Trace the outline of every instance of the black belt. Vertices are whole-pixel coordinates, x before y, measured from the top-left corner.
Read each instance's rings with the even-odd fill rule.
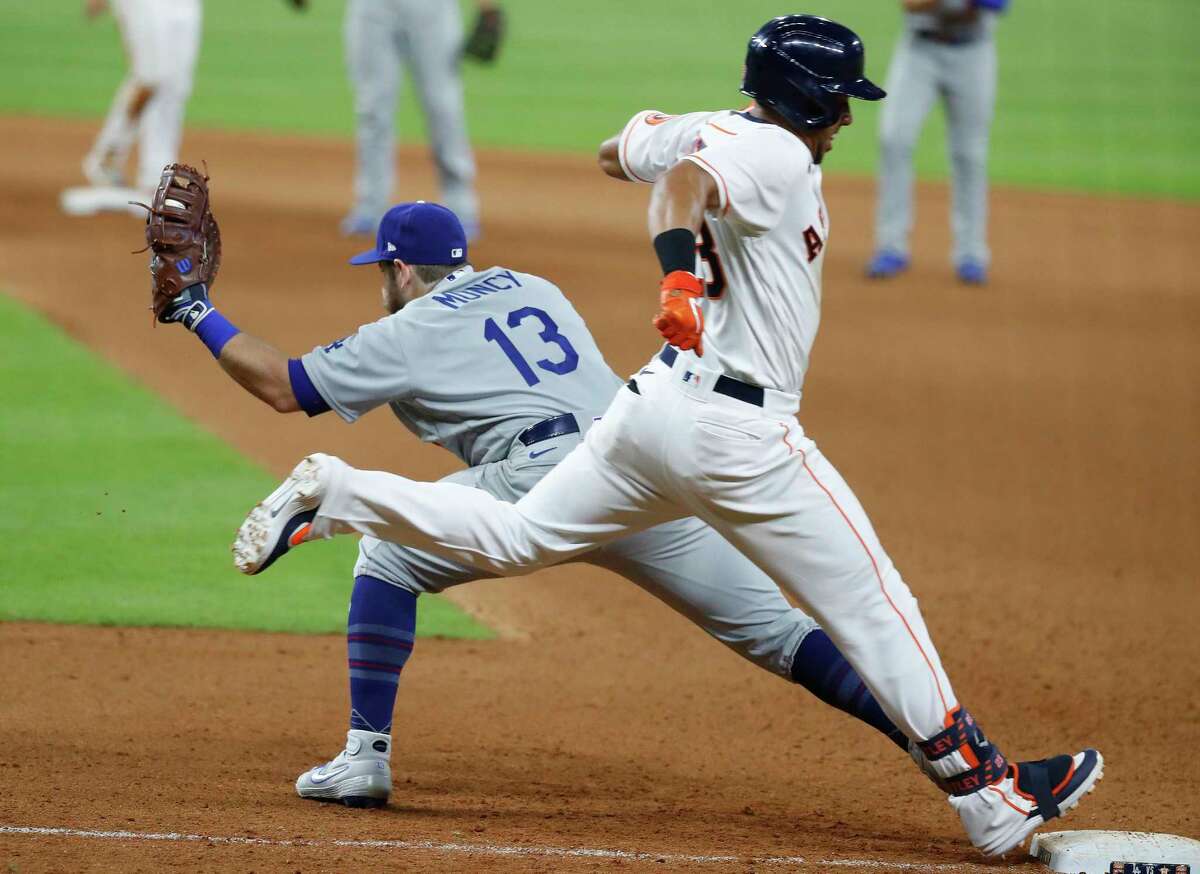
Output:
[[[516,439],[524,445],[529,446],[549,439],[581,432],[578,423],[573,414],[565,414],[544,420],[525,429],[518,434]]]
[[[719,375],[713,387],[714,392],[727,396],[758,407],[764,407],[765,392],[762,387],[741,381],[724,375]],[[659,354],[660,359],[669,367],[673,367],[678,355],[678,351],[668,344],[663,347]]]
[[[966,45],[978,41],[978,37],[956,37],[937,30],[918,30],[915,35],[922,39],[948,45]]]

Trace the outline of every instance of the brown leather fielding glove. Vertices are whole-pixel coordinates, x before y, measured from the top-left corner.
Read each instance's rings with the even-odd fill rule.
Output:
[[[505,19],[503,11],[498,7],[481,9],[471,32],[467,37],[462,48],[463,55],[485,63],[492,63],[497,57],[504,30]]]
[[[221,258],[221,245],[219,228],[210,208],[207,174],[185,164],[171,164],[165,166],[147,216],[146,241],[152,253],[150,268],[153,279],[151,308],[159,322],[176,321],[172,316],[172,304],[188,287],[202,283],[209,289],[216,278]]]

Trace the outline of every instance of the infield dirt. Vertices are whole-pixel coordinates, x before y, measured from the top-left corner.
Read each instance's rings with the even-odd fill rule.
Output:
[[[320,840],[320,847],[157,843],[0,833],[0,858],[14,870],[574,870],[682,862],[468,855],[329,844],[336,839],[598,848],[739,858],[702,868],[748,870],[763,856],[875,861],[935,865],[978,863],[948,805],[889,742],[778,679],[757,671],[624,581],[575,565],[521,579],[464,586],[452,598],[502,634],[495,642],[420,641],[404,676],[396,718],[392,807],[367,813],[300,801],[291,790],[295,775],[339,750],[347,711],[343,638],[0,624],[4,701],[0,714],[0,825]],[[873,184],[837,176],[834,151],[825,188],[832,221],[823,321],[800,419],[855,489],[917,597],[959,695],[1014,760],[1096,745],[1107,755],[1106,778],[1064,826],[1200,833],[1200,649],[1195,628],[1200,611],[1200,307],[1193,267],[1200,206],[1003,190],[993,192],[994,282],[984,289],[956,285],[947,262],[946,189],[921,186],[914,270],[882,285],[860,278],[869,253]],[[0,121],[0,275],[8,289],[232,444],[281,474],[308,451],[332,451],[354,463],[432,479],[457,466],[445,452],[418,444],[382,411],[349,428],[334,418],[280,417],[233,386],[196,341],[150,323],[140,223],[123,215],[69,220],[56,210],[58,189],[76,182],[90,124],[7,118]],[[335,232],[349,193],[351,150],[347,142],[190,132],[184,158],[208,161],[226,252],[215,299],[238,325],[295,355],[378,317],[377,276],[344,265],[358,245]],[[480,154],[485,234],[470,260],[542,273],[572,297],[618,372],[634,370],[658,345],[649,323],[657,276],[644,229],[645,188],[608,181],[583,157]],[[437,198],[424,155],[401,153],[404,196]],[[287,586],[286,563],[246,586]]]

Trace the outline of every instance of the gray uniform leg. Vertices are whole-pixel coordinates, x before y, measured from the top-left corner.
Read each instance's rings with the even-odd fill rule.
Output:
[[[354,213],[376,222],[390,204],[394,182],[394,119],[399,81],[400,37],[401,15],[393,0],[348,0],[345,21],[345,39],[347,67],[353,92],[356,123],[356,161]]]
[[[973,44],[942,49],[946,59],[942,83],[946,104],[949,149],[952,171],[952,225],[954,244],[953,257],[955,264],[972,259],[986,267],[990,261],[986,238],[988,199],[987,162],[989,136],[996,91],[996,59],[995,42],[990,38]]]
[[[580,558],[627,578],[754,664],[789,679],[792,659],[803,638],[816,627],[816,622],[787,601],[772,580],[709,527],[691,518],[663,524],[604,546]],[[371,575],[419,594],[435,592],[470,581],[495,577],[470,566],[370,537],[362,537],[355,575]],[[503,461],[458,472],[442,480],[482,488],[501,500],[516,501],[548,470],[544,465],[515,470]]]
[[[905,256],[909,254],[912,222],[913,152],[922,127],[938,93],[939,70],[934,47],[906,32],[899,41],[890,63],[885,89],[889,95],[882,105],[880,121],[880,158],[876,220],[876,251],[889,250]]]
[[[773,581],[711,528],[693,517],[663,524],[622,538],[585,555],[581,560],[610,570],[630,580],[754,664],[789,679],[793,658],[803,638],[818,625],[812,618],[790,604]]]
[[[406,55],[407,64],[426,119],[432,149],[439,176],[443,203],[458,215],[470,236],[474,236],[478,220],[478,203],[474,188],[475,165],[467,134],[465,109],[460,69],[460,50],[463,34],[460,9],[457,0],[401,0],[405,8],[404,25],[407,34]]]

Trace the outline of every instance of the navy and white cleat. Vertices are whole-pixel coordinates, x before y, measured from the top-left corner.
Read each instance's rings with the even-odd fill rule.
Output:
[[[1072,756],[1066,754],[1044,760],[1010,763],[1004,779],[968,795],[952,796],[948,799],[958,813],[973,844],[987,856],[999,856],[1021,845],[1034,830],[1048,821],[1064,815],[1092,790],[1103,775],[1103,756],[1095,749],[1086,749]]]
[[[330,762],[305,772],[296,781],[296,791],[299,797],[322,801],[338,802],[351,807],[380,807],[386,805],[391,790],[390,757],[391,742],[390,735],[360,730],[350,730],[347,735],[347,743],[344,750]]]
[[[234,563],[242,573],[250,575],[262,572],[289,550],[307,539],[324,494],[320,456],[309,456],[300,462],[278,488],[252,510],[240,527],[232,546]]]
[[[343,218],[339,226],[340,234],[345,237],[364,236],[375,236],[379,222],[378,217],[352,212]]]

